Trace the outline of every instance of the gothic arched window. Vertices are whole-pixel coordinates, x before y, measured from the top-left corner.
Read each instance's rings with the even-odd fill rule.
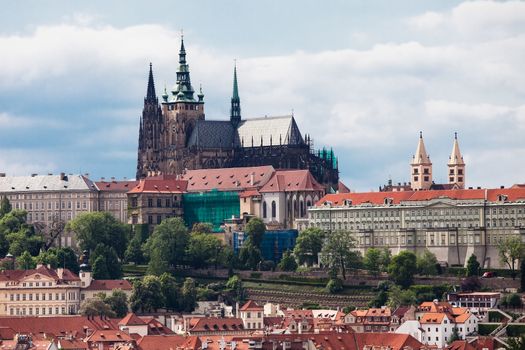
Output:
[[[271,206],[271,210],[272,218],[275,218],[276,216],[276,202],[274,201],[272,201]]]
[[[266,202],[263,202],[263,218],[267,218],[267,207]]]

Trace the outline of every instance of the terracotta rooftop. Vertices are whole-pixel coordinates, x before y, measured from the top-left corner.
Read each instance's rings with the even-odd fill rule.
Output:
[[[512,202],[521,201],[525,201],[525,188],[503,188],[499,189],[470,189],[438,190],[407,191],[395,192],[373,192],[327,194],[315,205],[321,206],[326,202],[330,202],[336,206],[340,206],[345,205],[345,200],[351,201],[351,205],[359,205],[364,203],[368,203],[376,205],[385,205],[385,199],[391,199],[393,204],[400,204],[401,202],[418,201],[426,201],[441,198],[446,198],[458,200],[484,200],[486,195],[488,202],[496,202],[503,197],[507,201]]]
[[[129,312],[118,324],[120,326],[139,325],[146,325],[146,322],[145,322],[134,313],[133,312]]]
[[[196,337],[187,337],[180,335],[150,335],[142,337],[141,339],[137,341],[137,346],[139,350],[147,350],[188,349],[196,349],[200,347],[201,341]]]
[[[127,333],[120,330],[107,330],[96,330],[89,336],[84,340],[87,342],[111,342],[109,343],[118,342],[127,342],[132,341],[131,336]]]
[[[132,290],[132,286],[130,282],[126,280],[93,280],[90,285],[86,288],[83,290],[102,290],[111,291],[115,289],[127,290],[128,291]]]
[[[259,190],[261,193],[266,192],[281,192],[304,191],[324,191],[324,187],[317,182],[308,170],[277,170],[267,183]]]
[[[96,187],[102,192],[127,192],[139,184],[139,181],[135,180],[125,180],[123,181],[103,181],[95,182]]]
[[[53,279],[57,283],[73,281],[80,281],[79,277],[68,269],[63,269],[62,277],[59,276],[57,272],[58,270],[51,269],[44,265],[42,265],[35,269],[25,270],[6,270],[0,271],[0,281],[17,281],[19,282],[28,278],[32,276],[36,278],[44,276]]]
[[[173,177],[163,176],[155,177],[141,179],[138,184],[131,189],[128,193],[182,193],[186,192],[188,185],[187,181],[175,179]]]
[[[249,188],[259,188],[268,182],[276,170],[271,166],[260,166],[256,167],[248,167],[230,168],[210,169],[188,170],[181,178],[188,181],[187,191],[191,192],[202,192],[214,189],[221,191],[243,191]]]
[[[252,300],[250,300],[244,304],[240,309],[240,311],[259,311],[263,310],[263,307],[259,305],[254,301]]]
[[[190,332],[198,332],[223,331],[240,331],[244,330],[243,321],[239,318],[221,318],[204,317],[198,318],[196,322],[190,330]]]
[[[38,317],[34,316],[0,317],[0,324],[4,327],[8,327],[21,334],[43,334],[61,336],[72,335],[85,337],[85,330],[118,330],[117,324],[120,319],[109,319],[98,317],[91,318],[76,315],[74,316],[54,316]]]

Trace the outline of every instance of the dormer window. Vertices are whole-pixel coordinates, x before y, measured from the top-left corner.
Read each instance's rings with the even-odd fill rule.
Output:
[[[352,204],[352,200],[350,199],[346,199],[343,201],[343,205],[347,206],[351,206]]]
[[[502,202],[506,202],[508,200],[508,196],[506,195],[501,194],[499,195],[498,196],[498,201]]]

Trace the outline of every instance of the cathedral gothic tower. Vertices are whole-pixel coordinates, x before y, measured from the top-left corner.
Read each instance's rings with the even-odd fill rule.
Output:
[[[411,164],[411,184],[412,190],[428,190],[432,185],[432,164],[428,155],[426,151],[422,135],[422,132],[420,132],[420,136],[417,148]]]
[[[163,127],[163,119],[161,109],[156,95],[152,67],[150,62],[149,74],[146,97],[144,99],[144,105],[139,128],[138,160],[136,178],[138,179],[148,176],[157,175],[160,171],[160,167],[161,135]]]
[[[455,134],[452,151],[448,163],[448,183],[457,185],[460,188],[465,188],[465,164],[463,158],[461,154],[457,137],[457,132]]]

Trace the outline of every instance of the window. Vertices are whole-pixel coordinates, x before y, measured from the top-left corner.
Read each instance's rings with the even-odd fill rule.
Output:
[[[171,206],[170,199],[168,198],[166,199],[165,200],[165,205],[166,207],[170,207]]]
[[[153,199],[151,198],[149,198],[147,199],[148,203],[148,207],[151,207],[149,208],[153,207]]]
[[[429,181],[429,176],[424,176],[424,181]]]
[[[162,216],[161,215],[157,215],[157,224],[160,224],[162,220]]]
[[[153,224],[153,217],[154,216],[150,215],[148,217],[148,224]]]
[[[274,201],[272,201],[271,206],[271,210],[272,218],[275,218],[276,216],[276,202]]]
[[[162,201],[159,197],[157,200],[157,207],[162,207]]]
[[[267,218],[267,207],[266,202],[263,202],[263,218]]]

